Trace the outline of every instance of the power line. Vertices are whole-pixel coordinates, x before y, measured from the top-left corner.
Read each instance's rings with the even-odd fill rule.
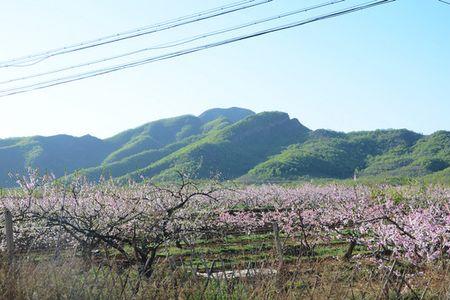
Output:
[[[450,5],[450,2],[449,2],[442,0],[437,0],[448,5]]]
[[[319,21],[336,17],[388,3],[394,2],[397,0],[376,0],[357,5],[344,9],[327,14],[275,27],[253,33],[216,42],[183,50],[162,55],[139,60],[130,63],[118,65],[111,67],[78,74],[61,78],[24,86],[5,90],[0,90],[0,97],[4,97],[12,95],[50,87],[80,80],[105,74],[158,61],[165,60],[212,48],[249,39],[252,38],[288,29]]]
[[[213,13],[238,6],[250,3],[257,0],[245,0],[243,1],[236,2],[216,8],[189,15],[166,21],[143,27],[111,35],[110,35],[79,43],[38,53],[21,57],[3,62],[0,62],[0,67],[7,67],[2,65],[15,62],[16,64],[6,66],[28,66],[39,62],[46,59],[48,55],[54,54],[62,51],[66,51],[74,48],[87,46],[92,44],[101,42],[107,40],[118,38],[122,36],[141,32],[147,30],[156,28],[188,20],[197,17],[197,18],[203,16],[207,14]],[[27,65],[18,65],[18,63],[23,63],[24,59],[26,63],[28,61],[32,61],[34,62]]]
[[[5,90],[0,90],[0,97],[3,97],[15,94],[62,84],[70,82],[76,81],[109,73],[157,61],[164,60],[184,55],[219,46],[244,40],[295,27],[322,20],[339,16],[372,7],[396,1],[397,0],[375,0],[358,5],[328,14],[276,27],[237,37],[209,44],[161,55],[111,67],[78,74],[33,84]]]
[[[224,6],[168,21],[117,34],[111,35],[80,43],[39,53],[0,62],[0,68],[10,67],[14,66],[19,67],[34,65],[51,57],[65,54],[109,44],[158,32],[167,30],[208,19],[247,9],[272,2],[273,0],[247,0],[243,1],[237,2]]]
[[[89,66],[96,64],[145,52],[153,50],[164,49],[170,48],[183,45],[202,39],[238,30],[276,20],[302,13],[321,8],[346,1],[347,0],[335,0],[303,8],[277,15],[242,24],[237,26],[232,27],[190,37],[172,42],[145,48],[110,57],[76,65],[53,70],[51,71],[38,73],[26,76],[3,81],[0,82],[0,84],[6,84],[19,81],[26,80],[38,77],[49,75],[82,67]]]

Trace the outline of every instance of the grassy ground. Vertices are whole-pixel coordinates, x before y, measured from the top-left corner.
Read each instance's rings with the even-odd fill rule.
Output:
[[[449,289],[450,285],[449,268],[445,263],[417,269],[396,262],[393,266],[390,261],[385,268],[379,268],[363,247],[356,247],[353,260],[346,261],[342,258],[349,245],[338,240],[325,244],[318,244],[313,254],[306,255],[298,251],[298,244],[290,239],[285,240],[283,263],[282,267],[274,248],[273,234],[235,235],[219,240],[199,241],[194,249],[182,244],[181,248],[173,246],[164,248],[158,253],[158,260],[156,271],[150,279],[139,277],[135,268],[121,268],[111,260],[103,259],[101,255],[97,256],[94,263],[88,263],[79,258],[70,251],[66,251],[60,260],[53,260],[51,254],[39,253],[22,255],[11,268],[3,264],[0,268],[0,299],[446,299],[450,296]],[[204,272],[248,268],[273,268],[280,272],[275,275],[228,279],[203,278],[196,276],[196,272]]]

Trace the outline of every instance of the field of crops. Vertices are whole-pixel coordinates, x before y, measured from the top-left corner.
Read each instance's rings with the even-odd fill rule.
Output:
[[[197,299],[235,299],[258,298],[298,299],[304,297],[317,299],[336,298],[372,299],[381,298],[406,298],[410,299],[445,298],[449,296],[448,260],[450,252],[450,188],[439,186],[410,186],[316,185],[308,184],[286,187],[276,185],[238,186],[212,181],[199,183],[180,173],[180,181],[170,184],[132,183],[122,187],[109,180],[94,185],[80,178],[69,181],[56,180],[50,176],[39,176],[33,171],[26,177],[16,177],[21,188],[2,191],[0,205],[12,218],[13,252],[5,234],[1,235],[3,259],[0,268],[0,298],[43,299],[47,298],[144,299],[154,298]]]

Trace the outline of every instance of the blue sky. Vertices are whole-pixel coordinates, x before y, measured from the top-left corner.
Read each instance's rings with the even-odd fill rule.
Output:
[[[209,108],[238,106],[248,108],[258,112],[275,110],[287,112],[311,129],[326,128],[342,131],[367,130],[379,128],[407,128],[427,134],[441,129],[450,130],[450,6],[434,0],[397,0],[395,3],[269,35],[173,59],[61,86],[0,99],[0,138],[15,136],[46,135],[65,133],[80,136],[88,133],[103,138],[132,127],[157,119],[184,114],[198,114]],[[0,12],[0,61],[39,51],[147,25],[232,2],[228,0],[149,0],[121,1],[99,0],[58,1],[50,0],[20,0],[2,2]],[[327,1],[275,0],[270,4],[174,31],[148,36],[128,42],[55,60],[29,69],[0,69],[0,79],[6,79],[60,66],[131,50],[198,33],[210,31],[306,6]],[[298,16],[258,28],[262,28],[304,18]],[[364,1],[348,0],[347,5]]]

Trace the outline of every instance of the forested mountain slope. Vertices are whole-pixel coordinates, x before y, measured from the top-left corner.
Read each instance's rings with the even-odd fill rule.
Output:
[[[58,176],[78,172],[85,175],[91,180],[98,180],[100,176],[139,180],[143,177],[159,180],[173,179],[176,170],[184,169],[193,170],[200,179],[218,175],[223,179],[231,179],[255,182],[294,180],[317,178],[348,179],[353,177],[378,178],[405,177],[420,178],[430,181],[450,182],[450,131],[440,131],[430,135],[423,135],[404,129],[379,130],[344,133],[321,129],[312,131],[284,112],[265,112],[257,114],[249,110],[235,107],[226,109],[218,108],[209,110],[198,116],[188,115],[154,121],[103,140],[88,135],[81,137],[62,135],[47,137],[40,136],[20,138],[0,139],[0,186],[14,185],[7,173],[23,173],[27,167],[39,168],[43,172],[51,172]]]

